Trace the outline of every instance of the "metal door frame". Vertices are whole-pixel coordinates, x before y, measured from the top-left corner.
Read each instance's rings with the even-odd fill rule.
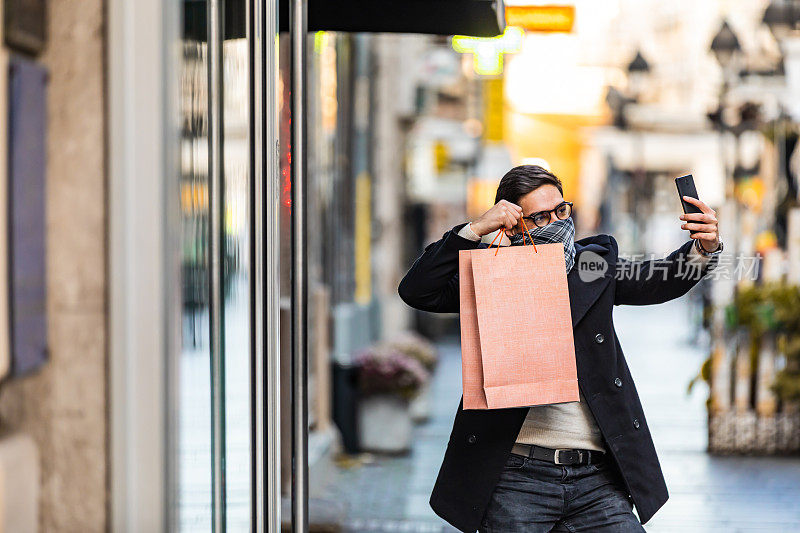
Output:
[[[278,0],[249,0],[248,5],[247,23],[250,48],[250,66],[252,207],[251,211],[252,265],[252,348],[251,383],[252,441],[252,531],[278,533],[281,529],[280,424],[280,303],[279,238],[280,186],[277,105],[277,48]]]
[[[280,438],[279,308],[280,286],[278,253],[280,192],[277,143],[277,50],[278,0],[248,0],[246,4],[247,16],[247,37],[249,50],[250,156],[251,314],[251,521],[253,531],[279,532],[281,527]],[[212,481],[213,531],[225,532],[226,496],[225,492],[224,353],[222,274],[222,250],[221,234],[224,198],[223,115],[224,82],[222,72],[225,0],[207,0],[208,27],[209,191],[211,225],[209,253],[210,284],[212,392]]]

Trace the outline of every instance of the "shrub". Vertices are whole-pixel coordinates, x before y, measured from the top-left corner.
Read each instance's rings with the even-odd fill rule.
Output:
[[[438,360],[437,352],[434,345],[420,335],[411,331],[407,331],[402,333],[389,342],[390,346],[412,357],[421,363],[428,371],[432,372],[436,367]]]
[[[365,349],[356,356],[355,361],[359,369],[359,388],[365,394],[397,394],[408,399],[412,398],[429,379],[428,373],[419,361],[389,344],[377,344]]]

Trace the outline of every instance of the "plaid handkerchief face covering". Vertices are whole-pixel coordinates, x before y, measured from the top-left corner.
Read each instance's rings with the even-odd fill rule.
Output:
[[[527,233],[535,244],[539,244],[556,243],[560,242],[564,244],[564,250],[566,269],[567,274],[571,270],[575,262],[576,251],[574,241],[575,230],[573,221],[571,217],[563,220],[557,220],[543,227],[539,227],[529,228]],[[510,240],[512,246],[524,245],[526,238],[524,233],[519,233],[512,236]]]

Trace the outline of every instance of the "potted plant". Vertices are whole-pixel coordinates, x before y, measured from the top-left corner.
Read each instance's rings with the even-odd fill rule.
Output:
[[[409,409],[409,403],[428,379],[428,373],[419,361],[389,344],[378,344],[369,347],[356,356],[361,396],[358,411],[359,437],[362,450],[389,453],[409,451],[411,443],[412,421]]]
[[[433,344],[417,333],[406,331],[396,337],[390,342],[390,346],[414,358],[425,368],[430,376],[433,372],[438,362],[438,354]],[[431,380],[427,379],[418,392],[411,401],[410,406],[411,417],[414,422],[421,422],[428,419],[431,413]]]
[[[773,386],[773,390],[781,401],[788,407],[796,412],[800,401],[800,286],[784,283],[774,285],[771,289],[771,296],[774,306],[774,314],[780,336],[780,352],[784,355],[783,367],[777,372]]]

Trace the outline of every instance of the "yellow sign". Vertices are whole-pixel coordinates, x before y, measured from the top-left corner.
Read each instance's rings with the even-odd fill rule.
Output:
[[[363,172],[356,178],[355,204],[355,301],[360,304],[368,304],[372,297],[371,258],[371,207],[372,199],[370,174]]]
[[[447,144],[441,141],[436,141],[434,144],[434,158],[436,170],[438,174],[441,174],[447,170],[450,164],[450,153]]]
[[[507,26],[504,32],[501,36],[489,38],[479,38],[457,35],[452,38],[452,46],[455,51],[461,53],[472,53],[474,72],[480,75],[495,76],[503,73],[503,54],[518,52],[521,48],[524,34],[523,30],[517,27]]]
[[[551,5],[537,5],[533,6],[505,6],[507,24],[519,27],[532,32],[572,32],[575,20],[575,6]]]
[[[483,80],[484,141],[503,141],[504,115],[503,78],[491,78]]]

